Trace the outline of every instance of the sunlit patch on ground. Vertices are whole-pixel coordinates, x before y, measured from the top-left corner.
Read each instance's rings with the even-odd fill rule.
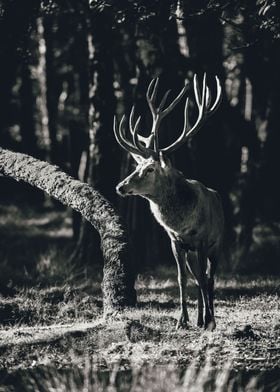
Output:
[[[51,215],[47,219],[40,214],[19,216],[14,212],[15,219],[0,221],[0,229],[5,239],[20,241],[14,245],[23,251],[21,257],[12,260],[13,250],[2,258],[3,273],[2,278],[9,277],[1,288],[0,309],[0,391],[14,390],[27,391],[77,391],[82,390],[139,391],[144,389],[148,391],[211,391],[260,390],[279,391],[280,343],[280,324],[279,297],[280,277],[218,276],[216,282],[216,310],[217,328],[212,334],[196,327],[197,310],[196,287],[192,279],[188,281],[188,302],[191,325],[188,330],[175,330],[176,322],[179,312],[179,300],[176,268],[162,268],[140,275],[137,280],[138,306],[109,318],[103,318],[101,288],[102,272],[98,269],[75,268],[68,263],[64,253],[58,251],[61,235],[61,219],[67,220],[67,212]],[[52,249],[41,247],[45,240],[49,241],[52,232],[57,233]],[[27,248],[33,243],[34,262],[29,266]],[[9,229],[13,226],[18,232],[9,238]],[[3,256],[11,243],[3,244],[1,251]],[[22,264],[22,260],[26,260],[26,274]],[[40,236],[40,226],[44,235],[44,241]],[[9,270],[9,262],[14,263],[13,268]],[[10,274],[14,271],[19,271],[18,276]],[[19,235],[25,224],[25,231]],[[39,237],[39,244],[34,246]]]
[[[189,306],[192,325],[189,330],[175,330],[176,320],[178,316],[178,300],[176,280],[176,273],[172,270],[154,271],[152,275],[141,276],[137,284],[139,293],[139,304],[136,309],[128,310],[122,315],[116,315],[111,319],[104,319],[102,315],[101,300],[99,283],[81,280],[72,285],[20,290],[12,297],[0,299],[0,309],[3,315],[6,308],[6,321],[1,325],[0,342],[0,366],[7,371],[4,380],[15,379],[20,380],[19,373],[25,377],[29,374],[31,380],[41,374],[46,378],[45,382],[62,383],[72,377],[68,370],[72,368],[80,383],[87,382],[88,370],[86,363],[90,362],[91,378],[97,377],[102,385],[110,383],[115,372],[115,387],[122,376],[130,386],[132,382],[145,382],[148,386],[156,378],[166,377],[166,386],[180,388],[187,383],[191,371],[196,373],[198,385],[209,384],[218,389],[215,379],[231,381],[242,383],[260,383],[259,377],[267,377],[268,371],[275,388],[276,376],[280,361],[280,324],[279,311],[279,294],[273,290],[279,283],[279,279],[267,277],[265,286],[259,279],[248,282],[247,288],[252,287],[255,292],[248,295],[238,295],[245,285],[245,279],[238,285],[239,278],[229,281],[225,278],[219,278],[217,286],[217,328],[214,333],[206,332],[195,326],[196,316],[195,286],[191,284]],[[244,328],[250,324],[253,335],[244,335]],[[228,287],[232,290],[228,299],[225,294]],[[258,292],[258,280],[261,284]],[[168,272],[170,277],[166,279]]]

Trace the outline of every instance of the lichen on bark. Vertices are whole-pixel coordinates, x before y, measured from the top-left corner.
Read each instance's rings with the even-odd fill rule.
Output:
[[[136,302],[136,295],[134,287],[134,275],[131,267],[128,246],[127,236],[120,218],[111,205],[100,193],[87,184],[77,180],[63,172],[58,166],[52,165],[47,162],[36,159],[28,155],[14,152],[0,148],[0,174],[8,176],[18,181],[23,181],[33,186],[42,190],[65,205],[70,207],[79,212],[84,218],[90,222],[99,233],[101,240],[101,245],[104,261],[104,272],[102,285],[103,295],[104,312],[107,313],[128,306],[133,306]]]

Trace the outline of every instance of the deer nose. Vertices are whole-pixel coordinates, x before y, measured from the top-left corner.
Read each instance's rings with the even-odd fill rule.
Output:
[[[124,184],[119,184],[118,186],[117,184],[116,190],[118,194],[122,196],[125,195]]]

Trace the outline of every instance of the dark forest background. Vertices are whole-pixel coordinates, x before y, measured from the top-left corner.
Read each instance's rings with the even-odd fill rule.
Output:
[[[215,74],[222,80],[223,100],[218,111],[192,140],[172,156],[173,164],[188,177],[197,179],[220,192],[224,204],[227,226],[226,244],[227,264],[222,268],[247,272],[279,273],[280,240],[280,192],[279,179],[280,157],[280,4],[271,0],[245,1],[187,0],[93,1],[11,0],[0,2],[0,147],[22,152],[58,165],[69,174],[91,184],[116,206],[125,220],[130,234],[137,270],[173,262],[168,238],[153,218],[146,201],[135,197],[120,200],[115,191],[116,184],[133,170],[134,162],[118,145],[114,137],[112,127],[114,114],[129,113],[134,102],[143,119],[143,134],[148,134],[151,126],[151,118],[145,98],[148,83],[156,76],[160,77],[160,94],[171,87],[174,97],[186,81],[191,81],[195,72],[201,77],[207,71],[209,87],[215,88]],[[14,204],[29,208],[60,211],[64,207],[49,199],[40,191],[0,176],[0,201],[1,205]],[[70,254],[73,264],[101,263],[98,237],[91,226],[80,219],[78,214],[72,213],[73,236]],[[182,128],[183,118],[183,102],[162,124],[160,144],[166,145],[177,137]],[[191,116],[197,115],[192,104]]]

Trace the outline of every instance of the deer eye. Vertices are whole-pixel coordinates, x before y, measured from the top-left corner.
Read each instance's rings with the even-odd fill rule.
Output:
[[[150,173],[154,171],[154,168],[151,167],[147,169],[145,174]]]

